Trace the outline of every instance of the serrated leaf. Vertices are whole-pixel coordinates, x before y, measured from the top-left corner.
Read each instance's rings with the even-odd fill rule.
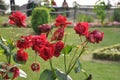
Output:
[[[40,76],[39,80],[55,80],[54,77],[53,72],[50,70],[47,69],[43,71]]]
[[[72,51],[73,47],[72,45],[66,45],[62,51],[62,54],[68,54]]]
[[[19,76],[25,78],[27,78],[27,75],[23,70],[19,69],[20,73]]]
[[[68,75],[67,75],[63,72],[58,69],[56,69],[56,75],[58,79],[59,80],[72,80],[72,78]]]

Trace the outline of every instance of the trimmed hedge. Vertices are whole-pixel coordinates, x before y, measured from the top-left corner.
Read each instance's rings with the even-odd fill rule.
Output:
[[[38,7],[34,8],[34,10],[32,12],[32,17],[31,22],[33,30],[38,34],[40,34],[40,32],[38,26],[44,24],[48,24],[50,20],[50,16],[49,9],[45,7]]]
[[[93,58],[95,59],[108,60],[116,61],[120,61],[120,44],[117,44],[115,45],[103,48],[100,49],[93,52]]]

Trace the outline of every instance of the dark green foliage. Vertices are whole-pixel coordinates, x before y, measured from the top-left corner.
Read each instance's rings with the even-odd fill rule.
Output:
[[[32,20],[31,21],[33,30],[38,34],[40,33],[38,27],[40,25],[49,23],[50,18],[49,9],[48,9],[44,7],[38,7],[34,9],[32,13]]]
[[[120,21],[120,8],[116,8],[114,9],[113,20],[116,21]]]

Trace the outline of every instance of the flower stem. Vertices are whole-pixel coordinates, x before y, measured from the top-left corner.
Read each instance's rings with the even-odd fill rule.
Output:
[[[79,50],[79,46],[78,49],[77,47],[72,58],[70,61],[69,66],[67,72],[70,68],[70,67],[72,64],[78,50]]]
[[[50,66],[52,71],[54,71],[53,65],[52,64],[52,60],[51,59],[49,60]]]
[[[51,69],[52,70],[54,79],[56,79],[56,76],[55,71],[52,64],[52,59],[49,60],[49,61]]]
[[[83,46],[81,51],[79,55],[78,54],[78,58],[77,56],[73,64],[69,69],[67,72],[68,75],[70,72],[71,72],[78,60],[85,50],[85,48],[87,44],[88,42],[85,44],[85,46]]]
[[[9,58],[8,62],[10,65],[11,61],[11,55],[7,58]]]
[[[66,60],[66,50],[64,50],[64,64],[65,74],[67,71]],[[65,43],[67,38],[67,34],[65,34],[64,45]]]

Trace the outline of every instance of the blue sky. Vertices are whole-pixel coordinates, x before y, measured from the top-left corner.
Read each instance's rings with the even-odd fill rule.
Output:
[[[73,5],[71,4],[75,1],[76,1],[81,5],[94,5],[97,0],[67,0],[68,3],[70,7],[71,6]],[[29,0],[15,0],[15,2],[16,4],[21,6],[22,5],[29,2],[27,1]],[[61,6],[63,1],[64,0],[55,0],[58,6]],[[110,0],[112,5],[115,5],[116,2],[120,0]],[[9,1],[11,0],[4,0],[8,5],[9,3]],[[107,0],[103,0],[106,2],[107,4]]]

